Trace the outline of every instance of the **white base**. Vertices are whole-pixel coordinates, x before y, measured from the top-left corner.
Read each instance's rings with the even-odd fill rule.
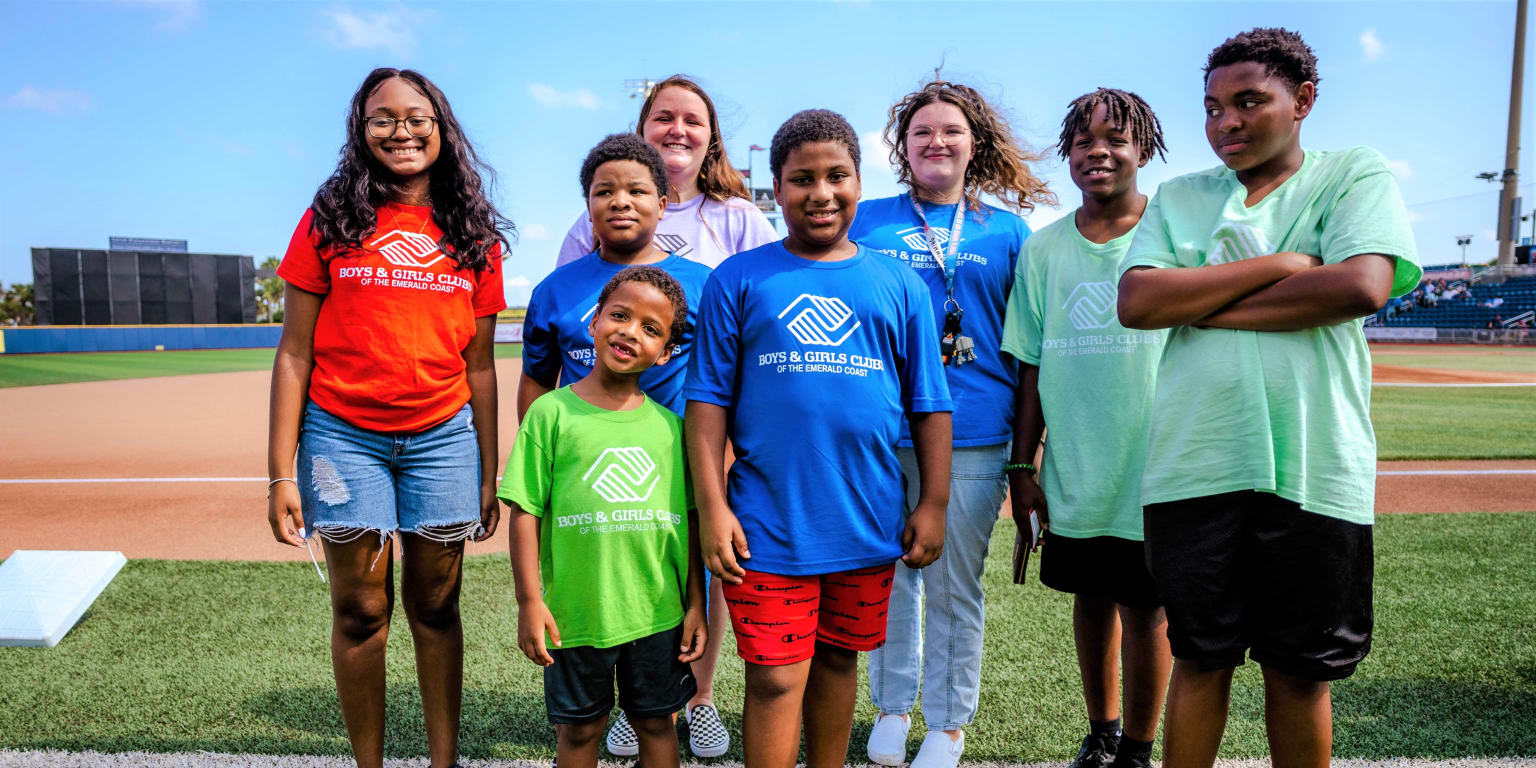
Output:
[[[16,550],[0,567],[0,646],[56,646],[122,568],[127,559],[120,552],[90,551],[40,551]]]

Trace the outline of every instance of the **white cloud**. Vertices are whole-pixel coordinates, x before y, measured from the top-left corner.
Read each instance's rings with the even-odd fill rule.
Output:
[[[1375,60],[1380,58],[1384,53],[1384,45],[1378,37],[1375,28],[1367,28],[1360,34],[1359,39],[1363,54],[1367,60]]]
[[[9,107],[39,111],[54,114],[63,114],[71,112],[86,112],[94,107],[93,99],[85,93],[69,89],[38,89],[28,85],[21,88],[5,100],[5,105]]]
[[[1421,212],[1409,210],[1407,214],[1409,223],[1416,224],[1424,220],[1425,216]]]
[[[407,56],[417,49],[416,28],[434,16],[430,11],[418,11],[396,5],[383,10],[355,10],[336,8],[323,12],[331,24],[325,34],[335,46],[345,49],[385,50],[397,56]]]
[[[531,83],[527,88],[530,95],[543,106],[554,108],[575,108],[587,110],[597,110],[605,106],[596,94],[586,88],[580,88],[569,91],[562,91],[544,83]]]
[[[1490,241],[1496,243],[1498,242],[1498,235],[1496,231],[1492,229],[1483,229],[1479,237],[1483,240]]]
[[[1413,174],[1413,168],[1406,160],[1393,160],[1388,162],[1389,168],[1398,180],[1404,180],[1412,178]]]
[[[163,30],[176,32],[185,31],[201,17],[201,0],[124,0],[130,4],[143,6],[161,11],[163,16],[157,26]]]
[[[509,277],[504,280],[504,285],[508,287],[521,288],[525,288],[532,285],[530,279],[522,275]]]
[[[519,228],[519,233],[520,239],[539,241],[548,239],[550,235],[549,229],[544,225],[537,223],[528,223]]]

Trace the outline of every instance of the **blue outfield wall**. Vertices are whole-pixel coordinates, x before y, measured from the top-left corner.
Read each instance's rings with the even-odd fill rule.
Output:
[[[281,324],[254,325],[55,326],[7,327],[0,329],[0,353],[9,354],[116,351],[132,351],[276,347],[281,334]]]

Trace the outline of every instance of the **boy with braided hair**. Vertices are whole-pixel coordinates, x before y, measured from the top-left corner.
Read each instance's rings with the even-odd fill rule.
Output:
[[[1016,404],[1010,478],[1014,519],[1031,544],[1030,509],[1049,527],[1041,557],[1041,582],[1074,596],[1073,632],[1090,728],[1072,768],[1148,768],[1171,663],[1164,613],[1142,552],[1141,470],[1145,464],[1145,436],[1155,377],[1165,333],[1129,331],[1115,319],[1117,269],[1149,202],[1136,185],[1137,170],[1165,150],[1161,127],[1151,108],[1135,93],[1101,87],[1070,102],[1057,147],[1084,199],[1080,208],[1036,233],[1026,242],[1006,316],[1002,348],[1023,363]],[[1032,463],[1047,423],[1052,433],[1044,458],[1043,489],[1034,476]],[[1122,732],[1120,665],[1124,662],[1124,726]]]

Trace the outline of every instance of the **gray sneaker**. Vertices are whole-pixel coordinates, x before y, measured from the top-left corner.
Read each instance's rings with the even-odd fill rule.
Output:
[[[609,730],[606,737],[606,746],[609,752],[616,756],[636,756],[639,750],[638,737],[628,721],[624,711],[620,709]]]
[[[719,757],[728,750],[730,743],[730,736],[713,705],[708,703],[695,706],[686,710],[685,719],[688,725],[690,750],[695,757],[706,758]]]

